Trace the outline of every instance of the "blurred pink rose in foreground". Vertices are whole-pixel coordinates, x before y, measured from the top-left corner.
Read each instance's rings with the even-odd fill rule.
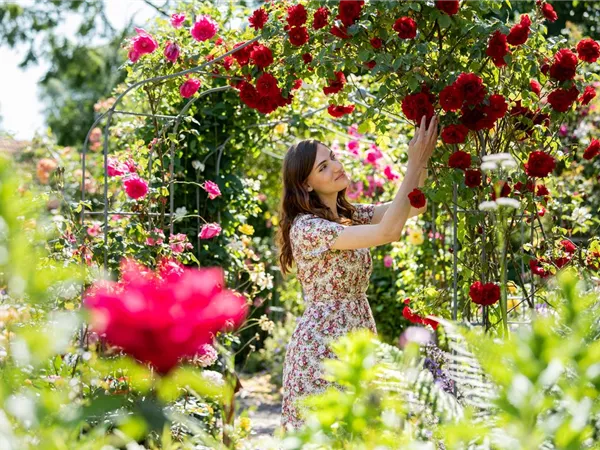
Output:
[[[208,355],[206,344],[212,344],[216,332],[238,327],[243,323],[247,314],[247,304],[243,296],[231,290],[225,289],[223,271],[220,267],[196,269],[185,268],[175,261],[162,261],[156,273],[132,260],[124,259],[121,265],[122,280],[118,282],[100,281],[93,285],[84,296],[84,306],[90,313],[92,330],[104,336],[107,342],[118,347],[139,361],[152,365],[160,374],[165,374],[175,367],[182,358],[192,358],[197,355]],[[212,359],[212,354],[206,359]]]

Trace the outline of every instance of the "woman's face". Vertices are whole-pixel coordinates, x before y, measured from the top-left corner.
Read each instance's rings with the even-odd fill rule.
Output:
[[[318,144],[317,153],[314,165],[311,172],[308,177],[306,183],[309,191],[312,189],[318,194],[326,195],[336,193],[348,187],[349,183],[349,179],[341,163],[336,158],[332,150],[322,144]]]

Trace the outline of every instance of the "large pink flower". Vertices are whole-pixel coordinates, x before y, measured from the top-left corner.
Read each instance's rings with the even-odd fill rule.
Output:
[[[210,239],[214,237],[219,235],[221,231],[221,227],[216,223],[209,223],[204,225],[203,225],[200,231],[199,236],[200,239]]]
[[[183,98],[188,98],[194,95],[198,90],[202,82],[198,79],[190,78],[184,82],[180,87],[180,93]]]
[[[185,22],[186,17],[184,14],[180,13],[174,13],[176,14],[172,14],[170,21],[171,25],[175,28],[179,28],[182,27],[184,20]]]
[[[138,35],[132,38],[131,41],[133,50],[136,54],[140,56],[145,54],[149,54],[153,52],[158,48],[158,44],[156,40],[144,30],[140,28],[135,28],[135,30]]]
[[[219,29],[218,25],[210,16],[204,15],[200,15],[197,20],[194,24],[191,29],[191,34],[194,39],[198,41],[205,41],[210,39],[215,36]]]
[[[119,283],[103,281],[95,284],[85,295],[84,306],[91,312],[91,325],[93,330],[103,335],[108,343],[122,348],[124,352],[144,363],[151,364],[160,374],[165,374],[175,367],[182,358],[190,358],[203,351],[203,346],[212,343],[216,332],[241,325],[247,314],[246,300],[236,292],[225,289],[223,270],[218,268],[188,269],[178,264],[162,261],[157,273],[131,260],[124,260],[122,264],[122,279]]]
[[[148,191],[148,186],[147,182],[140,178],[136,175],[131,177],[124,181],[124,186],[126,193],[130,198],[135,199],[139,199],[145,197]]]
[[[203,189],[208,193],[209,199],[213,200],[215,198],[221,195],[221,193],[218,185],[212,181],[208,180],[204,183]]]

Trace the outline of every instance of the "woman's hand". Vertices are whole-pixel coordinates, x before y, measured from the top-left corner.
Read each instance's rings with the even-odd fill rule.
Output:
[[[437,130],[438,120],[437,115],[434,115],[431,120],[428,129],[425,128],[426,120],[426,116],[423,116],[421,122],[421,127],[418,126],[414,136],[409,143],[408,156],[408,166],[414,167],[417,171],[427,167],[426,166],[435,148],[438,136],[438,128]]]

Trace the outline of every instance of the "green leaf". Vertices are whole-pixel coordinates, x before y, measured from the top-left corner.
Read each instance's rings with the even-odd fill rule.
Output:
[[[451,18],[447,15],[446,14],[442,14],[438,21],[439,24],[442,29],[448,28],[451,24],[452,22]]]

